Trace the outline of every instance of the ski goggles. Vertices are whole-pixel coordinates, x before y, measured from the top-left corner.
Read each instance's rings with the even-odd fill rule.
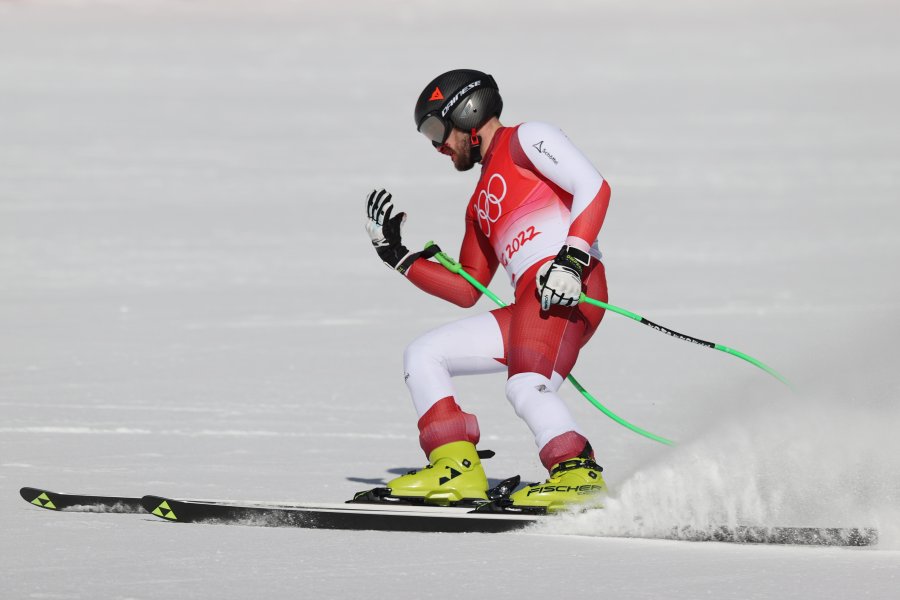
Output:
[[[419,132],[429,139],[435,148],[438,148],[445,143],[453,127],[449,120],[443,119],[440,115],[440,111],[436,110],[426,115],[421,122],[418,128]]]

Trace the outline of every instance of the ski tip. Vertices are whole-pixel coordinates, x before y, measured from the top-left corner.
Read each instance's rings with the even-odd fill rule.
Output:
[[[44,491],[37,488],[29,487],[22,487],[19,491],[21,497],[26,500],[30,502],[30,496],[34,493],[40,493]]]
[[[879,541],[879,534],[876,528],[855,527],[776,527],[762,533],[766,541],[780,544],[795,545],[844,546],[870,546],[877,545]],[[755,532],[750,527],[744,534],[748,539],[742,541],[756,542],[761,532]]]
[[[842,538],[848,546],[873,546],[879,544],[879,531],[875,528],[852,528],[843,532]]]
[[[164,520],[178,523],[179,519],[174,507],[176,503],[173,499],[154,495],[146,495],[141,498],[141,505],[145,511]]]
[[[670,539],[678,539],[690,541],[709,541],[756,544],[835,546],[872,546],[878,544],[879,532],[876,528],[856,527],[783,527],[739,526],[737,527],[722,527],[701,531],[688,528],[677,528],[673,530]]]
[[[54,493],[50,491],[38,488],[28,487],[22,487],[20,490],[20,496],[27,502],[38,507],[50,510],[58,510],[57,502],[53,500]]]
[[[879,543],[879,533],[876,528],[858,527],[785,527],[783,528],[773,528],[768,535],[774,537],[775,543],[794,545],[847,546],[857,547],[862,546],[873,546]],[[750,541],[754,541],[752,533]]]

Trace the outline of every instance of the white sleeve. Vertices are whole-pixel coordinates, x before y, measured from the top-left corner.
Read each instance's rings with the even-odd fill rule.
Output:
[[[538,172],[573,196],[571,215],[572,223],[588,207],[598,193],[604,180],[595,167],[558,127],[543,122],[525,122],[518,127],[518,138],[522,149]]]

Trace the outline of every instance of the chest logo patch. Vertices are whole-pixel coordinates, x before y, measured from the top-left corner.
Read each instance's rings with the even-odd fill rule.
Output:
[[[489,179],[484,189],[479,192],[476,204],[476,210],[482,232],[490,239],[491,234],[491,226],[502,216],[502,204],[507,192],[507,184],[504,178],[498,173],[494,173]]]

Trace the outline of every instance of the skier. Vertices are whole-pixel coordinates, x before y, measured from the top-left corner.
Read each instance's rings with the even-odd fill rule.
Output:
[[[430,464],[387,483],[392,495],[441,505],[487,499],[487,481],[476,446],[481,436],[476,417],[460,409],[450,377],[507,370],[506,397],[533,432],[541,461],[551,475],[546,482],[524,487],[509,496],[514,507],[553,511],[598,497],[606,488],[592,449],[557,392],[574,365],[581,347],[591,338],[605,311],[578,301],[582,292],[606,302],[607,292],[604,268],[596,240],[608,207],[611,189],[591,163],[557,127],[535,121],[505,128],[499,120],[503,105],[498,86],[490,75],[476,70],[460,69],[441,74],[426,86],[415,105],[415,124],[439,152],[450,157],[456,169],[463,172],[481,162],[481,176],[468,204],[459,262],[478,282],[487,286],[500,264],[505,268],[516,294],[512,305],[451,323],[422,335],[407,347],[404,357],[405,378],[419,417],[420,444]],[[431,260],[437,247],[411,253],[401,242],[401,227],[407,215],[395,209],[390,192],[374,189],[367,197],[367,231],[380,258],[422,290],[463,307],[473,307],[481,294],[461,277]]]

